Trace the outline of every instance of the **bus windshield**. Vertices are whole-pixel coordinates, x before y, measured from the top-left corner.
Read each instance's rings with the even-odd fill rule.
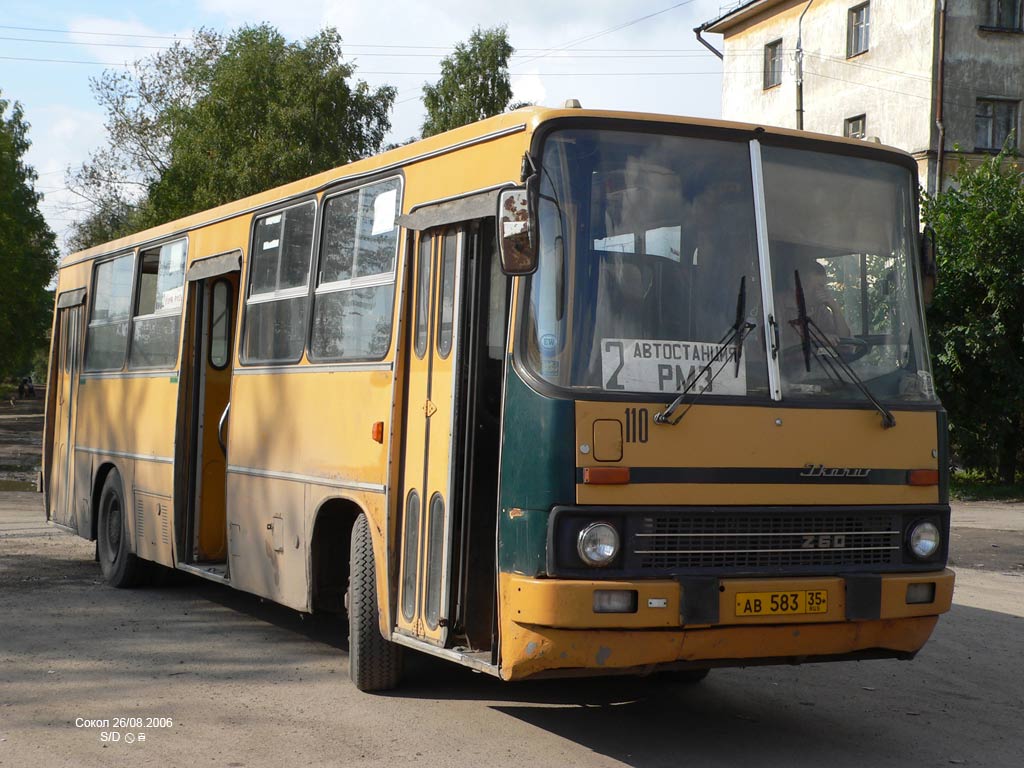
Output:
[[[553,132],[546,140],[540,165],[539,268],[530,281],[523,359],[537,375],[556,386],[593,392],[674,394],[686,389],[709,396],[769,398],[769,366],[776,366],[783,398],[864,399],[863,385],[878,399],[900,401],[934,399],[915,275],[917,250],[911,173],[898,165],[867,159],[770,146],[762,148],[767,244],[765,260],[773,288],[767,291],[759,262],[752,152],[747,142],[623,131],[570,129]],[[721,344],[737,322],[737,308],[756,329],[740,343]],[[774,356],[765,353],[769,340],[781,347]],[[796,288],[799,282],[805,299],[802,314]]]

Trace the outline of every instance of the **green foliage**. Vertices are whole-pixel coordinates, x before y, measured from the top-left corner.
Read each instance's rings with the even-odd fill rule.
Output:
[[[377,153],[390,126],[389,114],[396,92],[391,85],[372,89],[363,81],[353,81],[354,68],[342,60],[341,38],[335,29],[326,29],[301,43],[290,43],[270,24],[240,28],[227,37],[201,29],[188,44],[177,43],[170,49],[140,62],[131,72],[107,72],[93,83],[94,94],[107,113],[108,146],[91,157],[70,179],[71,185],[93,205],[93,215],[76,229],[74,246],[84,247],[255,193]]]
[[[0,98],[0,272],[4,276],[0,282],[0,382],[11,376],[21,376],[30,372],[34,355],[44,345],[52,314],[52,295],[46,289],[54,273],[57,257],[55,238],[37,207],[42,197],[34,190],[36,172],[24,163],[24,156],[29,147],[28,128],[20,105]]]
[[[468,42],[457,44],[453,53],[442,60],[440,78],[436,85],[423,85],[423,99],[427,114],[422,130],[424,138],[498,114],[506,110],[512,97],[508,66],[508,61],[515,50],[508,41],[506,28],[498,27],[487,30],[475,29]]]
[[[960,463],[1009,484],[1014,483],[1024,444],[1020,436],[1024,427],[1024,217],[1024,175],[1016,157],[1004,152],[973,167],[962,158],[951,189],[923,199],[922,216],[935,230],[938,255],[939,281],[929,313],[931,350],[934,358],[937,388],[949,413],[954,450]]]
[[[962,501],[987,501],[1024,502],[1024,484],[1008,485],[997,482],[983,472],[976,470],[966,470],[953,473],[950,479],[950,493],[953,498]]]

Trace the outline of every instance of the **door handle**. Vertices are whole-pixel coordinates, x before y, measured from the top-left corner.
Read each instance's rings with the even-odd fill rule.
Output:
[[[218,424],[217,435],[218,442],[225,456],[227,452],[224,434],[224,430],[229,416],[230,406],[230,401],[225,408],[221,416]]]

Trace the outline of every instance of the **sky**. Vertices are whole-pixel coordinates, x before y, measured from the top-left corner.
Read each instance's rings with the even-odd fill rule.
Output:
[[[104,115],[90,90],[90,78],[156,52],[202,27],[226,33],[246,24],[272,23],[290,40],[301,40],[330,25],[341,33],[345,60],[356,65],[356,77],[373,86],[392,84],[398,89],[388,141],[402,141],[418,134],[424,117],[421,86],[437,81],[440,59],[477,27],[505,26],[516,53],[509,65],[515,100],[560,107],[568,98],[577,98],[585,108],[644,111],[714,118],[721,114],[721,62],[697,41],[692,30],[738,3],[734,0],[522,0],[507,4],[487,0],[290,0],[181,0],[171,3],[126,3],[120,0],[4,0],[0,22],[0,97],[22,104],[32,144],[26,160],[40,175],[35,187],[45,196],[41,207],[64,253],[68,229],[86,209],[65,187],[66,169],[77,167],[105,143]],[[720,36],[707,36],[713,44],[720,44]]]

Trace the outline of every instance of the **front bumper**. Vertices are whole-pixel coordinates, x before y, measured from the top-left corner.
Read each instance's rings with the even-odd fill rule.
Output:
[[[950,610],[955,574],[946,569],[929,573],[822,578],[617,581],[536,579],[508,573],[501,575],[501,646],[502,676],[510,680],[544,673],[597,674],[627,671],[648,671],[663,665],[729,665],[820,660],[864,656],[911,656],[925,644],[940,614]],[[827,610],[813,614],[758,616],[737,616],[737,596],[741,594],[823,590],[828,592]],[[636,611],[631,613],[595,613],[594,590],[636,590]],[[928,603],[907,603],[908,587],[915,584],[934,584],[934,596]]]

